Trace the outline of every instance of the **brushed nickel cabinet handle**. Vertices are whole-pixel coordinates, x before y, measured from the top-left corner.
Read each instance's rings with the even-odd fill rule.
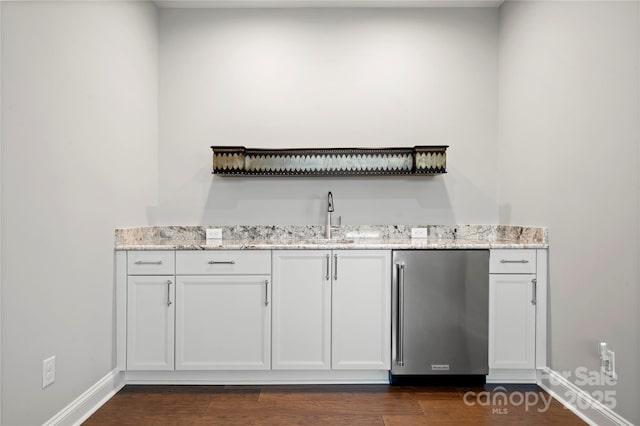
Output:
[[[167,280],[167,306],[171,306],[172,305],[171,296],[170,292],[171,288],[172,281],[171,280]]]
[[[330,278],[330,256],[328,253],[326,256],[326,280],[328,281]]]
[[[338,262],[338,255],[336,254],[334,254],[334,280],[337,280],[338,278],[338,266],[337,268]]]
[[[231,260],[232,261],[216,261],[212,260],[207,263],[213,265],[220,264],[228,264],[232,265],[235,264],[235,261]]]
[[[265,288],[265,300],[264,302],[265,306],[268,306],[269,304],[268,292],[269,280],[265,280],[264,282]]]
[[[135,264],[138,265],[161,265],[164,263],[161,261],[136,261]]]
[[[500,263],[504,264],[509,263],[518,263],[525,264],[529,263],[529,261],[525,259],[519,260],[510,260],[502,259],[501,258]]]
[[[536,305],[537,303],[537,280],[538,279],[534,278],[531,280],[532,286],[532,295],[531,304]]]

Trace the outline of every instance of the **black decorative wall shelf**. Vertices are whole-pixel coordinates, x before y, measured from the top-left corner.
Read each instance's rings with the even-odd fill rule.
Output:
[[[222,176],[319,176],[364,175],[429,176],[446,173],[446,150],[449,146],[417,146],[410,148],[327,148],[273,149],[255,149],[238,146],[212,146],[213,156],[213,173]]]

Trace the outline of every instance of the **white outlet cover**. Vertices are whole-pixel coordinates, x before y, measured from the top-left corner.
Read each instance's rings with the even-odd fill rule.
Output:
[[[42,385],[43,389],[49,386],[55,382],[55,356],[51,357],[43,361],[43,368],[42,377],[43,383]]]
[[[616,380],[618,379],[617,373],[615,371],[615,353],[607,348],[607,352],[606,355],[609,360],[608,367],[608,368],[605,373],[607,375],[613,379]]]
[[[414,239],[424,239],[428,238],[428,228],[411,228],[411,238]]]
[[[207,240],[214,239],[222,239],[222,229],[220,228],[213,228],[209,229],[206,229],[206,238]]]

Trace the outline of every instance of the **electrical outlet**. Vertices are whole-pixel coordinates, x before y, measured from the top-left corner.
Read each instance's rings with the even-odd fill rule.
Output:
[[[608,352],[609,352],[607,343],[605,342],[600,342],[599,345],[598,349],[600,361],[601,363],[600,368],[601,374],[607,375],[607,372],[609,364]]]
[[[607,343],[605,342],[600,342],[598,348],[598,352],[601,360],[606,354],[607,348]]]
[[[617,375],[615,371],[615,353],[609,349],[606,342],[600,342],[598,350],[599,352],[601,363],[601,373],[617,381]]]
[[[222,239],[222,229],[220,228],[213,228],[209,229],[206,229],[206,238],[207,240],[212,239]]]
[[[51,357],[43,361],[42,384],[43,389],[55,382],[55,356]]]
[[[414,239],[424,239],[428,238],[428,228],[411,228],[411,238]]]
[[[615,380],[617,380],[617,375],[615,371],[615,353],[608,349],[605,358],[606,360],[604,364],[605,364],[604,374]]]

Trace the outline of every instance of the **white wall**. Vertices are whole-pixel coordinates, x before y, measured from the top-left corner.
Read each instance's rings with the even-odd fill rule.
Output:
[[[617,404],[616,411],[634,424],[640,423],[638,383],[640,379],[638,337],[638,267],[639,197],[640,97],[639,2],[506,2],[500,10],[500,223],[548,225],[550,236],[550,365],[554,370],[574,372],[580,366],[599,372],[597,342],[606,340],[615,352],[619,381],[615,388]]]
[[[497,9],[351,9],[189,10],[161,9],[160,14],[160,82],[159,205],[152,212],[152,222],[163,224],[320,224],[324,219],[327,191],[333,191],[337,215],[341,215],[345,224],[374,223],[494,223],[497,219]],[[211,175],[211,145],[240,145],[255,147],[411,146],[449,144],[448,175],[430,178],[224,178]]]
[[[2,425],[41,425],[114,368],[114,337],[113,232],[116,227],[146,224],[147,206],[157,203],[157,11],[152,4],[139,2],[2,2],[2,162],[1,166],[2,274]],[[57,360],[56,382],[45,390],[41,388],[42,361],[53,354]]]

